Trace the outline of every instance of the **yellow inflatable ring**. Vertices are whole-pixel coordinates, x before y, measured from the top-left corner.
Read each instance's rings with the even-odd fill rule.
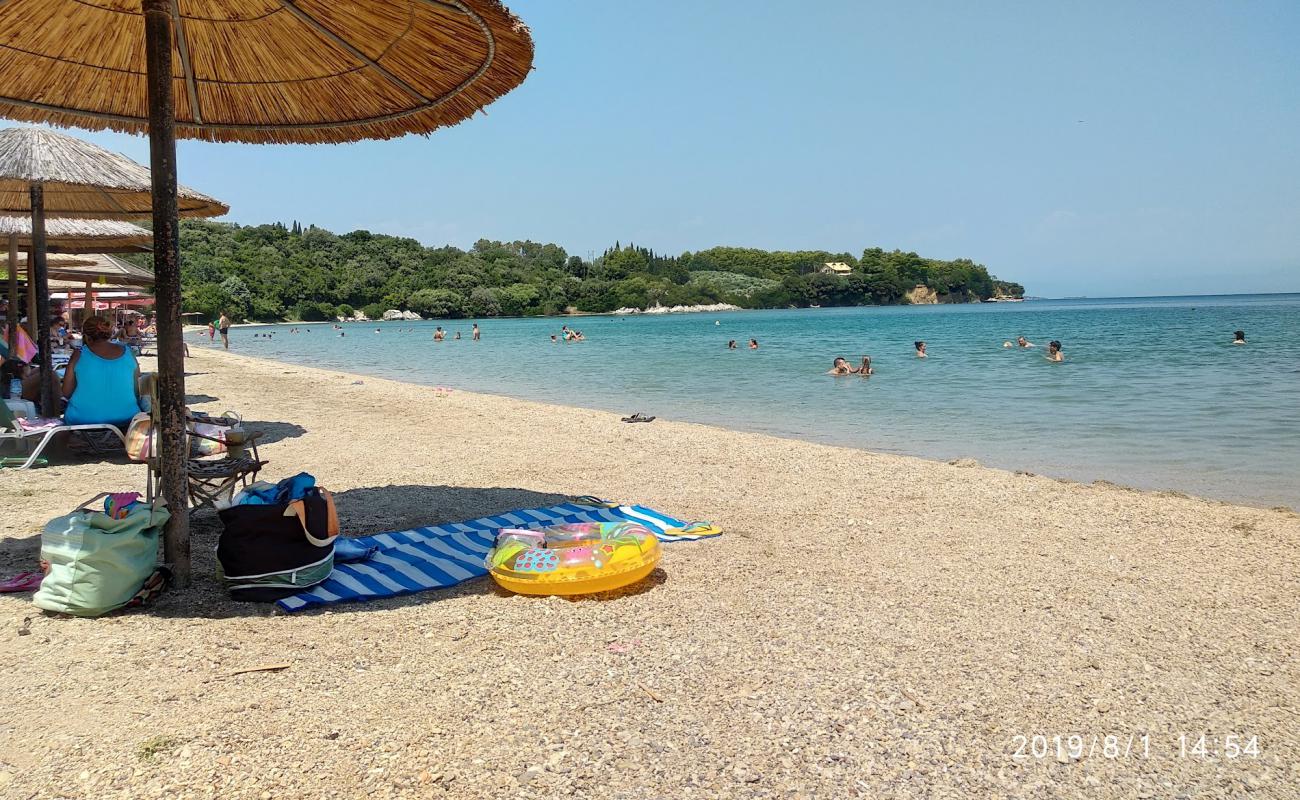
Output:
[[[619,522],[563,524],[539,530],[503,529],[498,532],[494,548],[487,554],[486,563],[492,576],[501,587],[513,592],[532,595],[578,595],[606,591],[630,585],[648,576],[658,564],[661,556],[661,545],[653,531],[636,523]]]

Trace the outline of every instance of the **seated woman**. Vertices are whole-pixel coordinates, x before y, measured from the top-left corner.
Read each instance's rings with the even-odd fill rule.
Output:
[[[134,415],[140,411],[136,390],[139,369],[135,358],[128,348],[110,341],[112,325],[104,317],[92,316],[85,319],[82,327],[83,347],[72,355],[65,372],[62,390],[69,402],[64,415],[65,423],[70,425],[107,423],[125,429]]]

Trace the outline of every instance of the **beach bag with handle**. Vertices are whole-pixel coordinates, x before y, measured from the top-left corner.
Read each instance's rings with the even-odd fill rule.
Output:
[[[333,570],[335,540],[339,533],[338,521],[331,493],[313,486],[298,500],[282,503],[232,506],[218,512],[224,526],[217,548],[218,571],[232,598],[241,601],[270,602],[295,594],[326,579]]]
[[[99,495],[69,514],[50,520],[41,534],[41,559],[49,563],[49,571],[32,600],[42,609],[85,617],[98,616],[126,605],[156,569],[159,533],[170,515],[160,501],[154,504],[137,503],[117,519],[101,510],[91,511],[84,507],[106,496]]]

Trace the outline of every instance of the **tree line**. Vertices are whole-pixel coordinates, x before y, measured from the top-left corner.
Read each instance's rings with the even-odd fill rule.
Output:
[[[905,303],[910,289],[923,284],[950,302],[976,301],[998,294],[1022,296],[1024,287],[995,279],[984,266],[964,258],[950,261],[923,258],[915,253],[871,248],[860,254],[719,247],[674,256],[619,242],[591,260],[567,253],[560,245],[479,240],[468,251],[453,247],[425,247],[414,239],[355,231],[341,235],[310,225],[278,223],[252,226],[188,219],[181,223],[183,310],[213,318],[223,311],[233,318],[263,321],[331,319],[361,311],[373,319],[389,309],[409,310],[431,317],[478,317],[559,314],[569,311],[606,312],[625,307],[730,303],[746,308],[771,308]],[[854,271],[844,276],[817,272],[827,262],[847,263]]]

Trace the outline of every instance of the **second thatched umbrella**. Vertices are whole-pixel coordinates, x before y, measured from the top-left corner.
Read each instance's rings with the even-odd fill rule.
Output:
[[[29,289],[36,295],[36,336],[40,352],[42,375],[41,408],[45,416],[57,415],[49,341],[49,294],[46,261],[47,239],[46,216],[127,219],[151,216],[152,186],[150,171],[126,157],[67,135],[39,128],[11,128],[0,130],[0,213],[29,215],[31,222],[30,240]],[[227,205],[186,187],[178,187],[178,212],[184,216],[214,216],[226,213]]]

